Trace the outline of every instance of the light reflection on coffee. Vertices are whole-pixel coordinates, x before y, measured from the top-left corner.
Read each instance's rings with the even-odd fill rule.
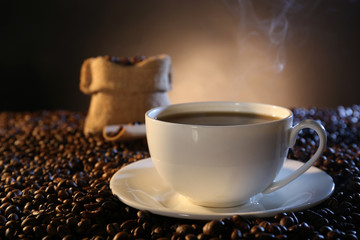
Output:
[[[156,119],[163,121],[174,123],[185,124],[199,125],[212,126],[222,126],[241,125],[256,124],[279,120],[281,118],[274,116],[257,114],[253,113],[235,112],[185,112],[183,113],[179,113],[168,115],[160,116]]]

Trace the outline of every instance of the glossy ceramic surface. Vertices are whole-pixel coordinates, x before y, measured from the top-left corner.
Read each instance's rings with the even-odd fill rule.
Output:
[[[198,205],[210,207],[232,207],[246,202],[255,195],[264,191],[270,192],[285,185],[300,175],[313,164],[324,148],[326,139],[325,132],[316,121],[304,121],[295,127],[292,126],[292,112],[285,108],[266,104],[227,102],[203,102],[196,103],[177,104],[153,109],[147,112],[145,119],[147,139],[151,157],[160,176],[176,191]],[[256,124],[223,126],[209,126],[173,123],[157,120],[163,116],[170,115],[175,113],[210,112],[239,112],[272,116],[276,116],[279,120]],[[318,132],[320,139],[320,146],[317,152],[310,161],[290,178],[277,182],[273,182],[282,167],[286,157],[288,149],[294,141],[298,132],[303,128],[313,128]]]
[[[110,185],[111,190],[122,201],[132,207],[143,210],[148,210],[153,213],[161,215],[179,218],[196,219],[201,219],[206,220],[227,217],[234,215],[264,217],[272,216],[280,212],[303,210],[318,204],[330,196],[334,189],[334,183],[331,177],[317,168],[312,167],[299,177],[284,187],[268,194],[259,194],[252,198],[246,203],[240,206],[225,208],[219,208],[203,207],[192,203],[184,197],[176,192],[160,177],[155,169],[151,157],[131,164],[121,169],[111,178]],[[292,173],[303,164],[293,160],[286,160],[283,168],[279,173],[278,178],[282,178]]]

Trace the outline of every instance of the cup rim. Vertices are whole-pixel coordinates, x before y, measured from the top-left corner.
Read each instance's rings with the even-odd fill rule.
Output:
[[[149,110],[145,113],[145,118],[148,119],[166,124],[187,126],[206,127],[226,127],[257,126],[262,125],[273,124],[278,122],[285,121],[292,118],[293,113],[290,109],[276,105],[263,103],[249,102],[223,101],[207,101],[205,102],[191,102],[172,104],[164,106],[153,108]],[[233,109],[237,108],[237,110],[246,113],[260,113],[264,115],[273,116],[278,117],[278,120],[270,121],[262,123],[256,123],[236,125],[237,124],[232,125],[216,126],[210,125],[188,124],[176,123],[164,121],[157,118],[161,113],[165,113],[163,116],[169,115],[174,113],[187,112],[192,112],[188,109],[193,106],[193,112],[202,111],[206,112],[207,109],[213,111],[215,110],[210,108],[216,105],[219,112],[229,110],[232,106],[232,110]],[[260,108],[265,109],[276,111],[280,114],[271,114],[260,112]],[[227,109],[219,108],[222,107],[227,106]],[[185,108],[186,110],[181,110]]]

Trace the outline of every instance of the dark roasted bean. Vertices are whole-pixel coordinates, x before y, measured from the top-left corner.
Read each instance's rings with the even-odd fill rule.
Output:
[[[225,229],[224,222],[223,222],[219,220],[212,220],[204,225],[203,229],[203,233],[210,236],[218,236],[223,233],[223,232]]]
[[[6,225],[4,224],[8,221],[7,220],[3,215],[0,215],[0,227],[2,225]]]
[[[132,233],[135,238],[140,238],[145,237],[145,231],[142,226],[138,226],[138,227],[134,229],[133,233]]]
[[[133,229],[137,227],[138,223],[134,220],[128,220],[124,222],[120,225],[120,229],[124,231],[129,232]]]
[[[35,226],[34,225],[33,230],[35,237],[39,239],[45,236],[46,234],[46,230],[45,226],[41,225],[39,226]]]
[[[113,236],[118,232],[120,231],[120,227],[118,223],[109,223],[111,224],[107,224],[106,229],[107,233],[112,236]]]
[[[285,226],[287,228],[291,227],[292,226],[296,223],[295,222],[293,218],[289,216],[286,216],[282,217],[280,221],[280,225]]]
[[[179,225],[176,229],[176,233],[181,236],[185,236],[185,235],[193,233],[193,229],[190,225],[184,224],[183,225]]]
[[[64,237],[68,235],[71,235],[71,230],[70,230],[68,225],[59,225],[57,228],[57,232],[59,236],[63,238]]]
[[[256,233],[255,235],[255,239],[264,240],[272,240],[276,239],[274,234],[267,233],[263,232],[259,233]]]
[[[125,240],[129,239],[129,237],[128,233],[124,232],[119,232],[114,236],[113,240]]]
[[[51,224],[51,223],[47,225],[46,230],[48,234],[48,235],[53,236],[57,235],[57,228],[55,224]]]
[[[238,240],[242,238],[242,234],[240,230],[236,229],[234,229],[231,234],[231,240]]]
[[[150,221],[150,213],[148,211],[144,210],[141,210],[137,212],[137,216],[140,222],[146,222]]]
[[[250,233],[255,235],[257,233],[263,232],[266,230],[264,228],[258,225],[253,226],[250,230]]]
[[[316,235],[312,236],[311,240],[322,240],[326,238],[322,235],[320,234],[319,234],[314,234]]]
[[[275,235],[280,235],[282,233],[282,229],[281,228],[278,224],[274,223],[269,224],[266,228],[266,231]]]
[[[90,219],[83,219],[79,222],[78,222],[76,231],[80,233],[83,233],[90,229],[91,225],[91,223]]]

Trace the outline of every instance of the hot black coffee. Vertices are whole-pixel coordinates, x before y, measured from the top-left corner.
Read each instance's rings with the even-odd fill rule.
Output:
[[[159,115],[158,120],[175,123],[186,124],[200,125],[211,126],[221,126],[242,125],[263,123],[271,121],[279,120],[281,118],[273,116],[250,113],[236,112],[189,112],[187,113],[180,113],[168,115],[160,116]]]

